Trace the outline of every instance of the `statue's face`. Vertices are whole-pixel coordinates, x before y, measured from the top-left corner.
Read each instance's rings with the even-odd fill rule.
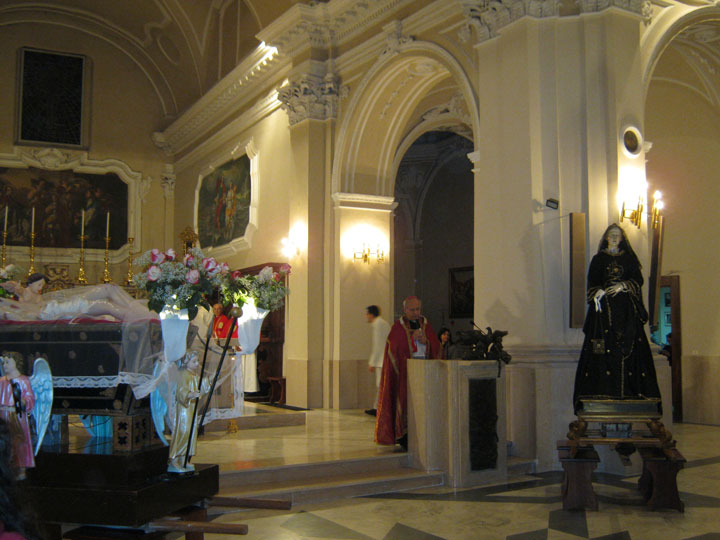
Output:
[[[2,357],[2,370],[4,374],[8,376],[12,376],[17,373],[17,369],[15,361],[12,357]]]
[[[186,366],[186,368],[190,371],[194,371],[198,368],[199,364],[197,355],[192,355],[188,360]]]
[[[39,294],[41,293],[44,286],[45,286],[45,282],[44,278],[34,282],[29,285],[28,288],[30,290],[34,293]]]
[[[622,240],[622,233],[616,228],[612,228],[607,235],[608,248],[611,250],[616,250]]]

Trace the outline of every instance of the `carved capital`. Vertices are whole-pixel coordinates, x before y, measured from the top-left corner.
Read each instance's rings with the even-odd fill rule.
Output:
[[[529,16],[538,18],[555,16],[559,14],[561,0],[457,0],[460,4],[467,21],[459,30],[458,37],[463,42],[470,41],[474,32],[478,43],[495,37],[501,28],[525,16]]]
[[[653,10],[652,3],[648,0],[575,0],[581,13],[592,13],[601,11],[611,7],[615,7],[627,11],[638,14],[642,16],[647,25],[651,22]]]
[[[336,117],[339,92],[338,78],[334,73],[328,72],[323,77],[308,73],[303,74],[278,90],[278,98],[282,104],[282,108],[287,112],[290,120],[290,125],[294,125],[306,119],[326,120]]]
[[[167,199],[174,197],[175,186],[176,182],[176,176],[172,165],[166,163],[164,170],[161,175],[161,184],[164,193],[164,197]]]

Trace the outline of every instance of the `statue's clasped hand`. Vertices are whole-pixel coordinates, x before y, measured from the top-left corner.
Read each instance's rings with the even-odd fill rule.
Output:
[[[613,296],[617,295],[617,294],[626,290],[626,289],[623,283],[617,283],[607,287],[606,291],[608,295]]]

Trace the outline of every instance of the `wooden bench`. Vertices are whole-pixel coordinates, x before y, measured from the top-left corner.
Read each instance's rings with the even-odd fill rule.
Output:
[[[665,449],[648,447],[638,449],[643,461],[643,467],[642,474],[638,482],[638,487],[651,510],[674,509],[684,513],[684,504],[680,499],[677,487],[677,474],[683,467],[686,460],[677,449]]]
[[[557,446],[559,454],[559,459],[562,465],[564,472],[562,487],[562,494],[563,510],[578,510],[585,509],[598,510],[598,502],[592,486],[592,474],[600,460],[598,455],[593,446],[573,447],[566,441],[559,441]]]

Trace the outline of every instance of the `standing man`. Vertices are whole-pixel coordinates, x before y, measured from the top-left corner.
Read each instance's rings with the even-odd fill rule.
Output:
[[[376,390],[375,399],[373,403],[373,408],[364,411],[371,416],[376,416],[382,370],[385,345],[390,330],[390,326],[380,315],[379,307],[375,305],[371,305],[366,308],[366,318],[372,329],[372,348],[368,363],[370,372],[375,373],[376,385]]]
[[[380,386],[375,435],[375,443],[390,445],[398,443],[407,451],[407,359],[411,357],[416,358],[440,358],[441,347],[436,334],[427,320],[421,314],[421,300],[415,296],[409,296],[403,302],[404,315],[393,324],[386,343]]]

